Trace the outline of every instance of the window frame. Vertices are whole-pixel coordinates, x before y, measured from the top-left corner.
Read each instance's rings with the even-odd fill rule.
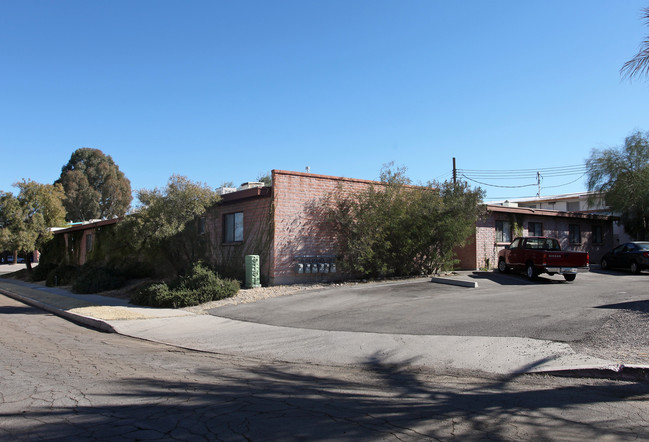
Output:
[[[536,236],[540,237],[544,236],[543,233],[543,223],[539,222],[528,222],[528,235],[531,236]],[[540,234],[536,232],[536,226],[538,226],[540,230]],[[531,228],[534,227],[534,230]]]
[[[603,236],[603,229],[601,225],[595,224],[596,225],[592,225],[592,240],[593,244],[602,244],[604,243]]]
[[[495,225],[496,243],[505,243],[510,244],[512,241],[512,223],[507,220],[496,220]]]
[[[566,211],[571,212],[578,212],[581,210],[581,206],[580,201],[568,201],[570,202],[566,202]]]
[[[197,223],[197,233],[200,235],[204,235],[206,232],[206,216],[202,216],[198,218]]]
[[[244,215],[242,211],[229,213],[223,215],[223,244],[234,244],[244,242]]]
[[[85,237],[85,253],[88,254],[92,251],[94,244],[94,234],[92,233],[87,233]]]
[[[569,244],[574,245],[581,245],[582,243],[581,230],[581,225],[579,224],[569,224],[568,234],[569,238]],[[575,234],[579,235],[578,236],[578,241],[575,241]]]

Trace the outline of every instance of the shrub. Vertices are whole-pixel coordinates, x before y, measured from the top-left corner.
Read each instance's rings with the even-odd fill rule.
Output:
[[[126,282],[126,278],[117,271],[108,268],[93,266],[84,266],[80,273],[74,281],[72,288],[73,292],[85,294],[94,293],[103,291],[116,289],[124,286]]]
[[[169,298],[169,289],[166,283],[162,282],[148,284],[141,288],[134,293],[131,298],[131,303],[138,305],[153,306],[161,306],[165,299]]]
[[[240,286],[238,281],[234,280],[222,279],[211,270],[200,263],[198,263],[185,275],[168,285],[162,282],[149,284],[136,292],[131,299],[132,304],[169,308],[178,308],[196,305],[211,301],[233,296],[239,291]]]
[[[55,264],[42,262],[32,269],[31,276],[32,281],[42,281],[46,280],[50,272],[58,266]]]
[[[49,287],[57,286],[70,285],[77,274],[79,270],[78,267],[67,265],[62,264],[49,271],[46,280],[46,285]]]
[[[425,186],[411,186],[403,168],[393,172],[388,168],[381,172],[382,184],[371,186],[354,194],[348,194],[340,190],[332,196],[331,205],[326,209],[316,208],[314,214],[321,217],[334,233],[339,250],[339,258],[343,269],[351,273],[369,277],[404,276],[436,273],[443,269],[452,268],[455,261],[454,249],[462,245],[475,231],[475,224],[480,212],[479,206],[483,193],[480,189],[471,190],[466,183],[429,183]]]

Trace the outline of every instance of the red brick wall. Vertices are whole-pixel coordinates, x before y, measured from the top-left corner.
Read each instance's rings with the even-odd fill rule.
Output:
[[[216,265],[220,267],[232,267],[243,272],[245,255],[260,255],[260,270],[263,282],[268,283],[270,268],[270,258],[272,214],[272,203],[270,194],[238,200],[225,201],[209,209],[205,215],[205,239],[210,245],[210,254]],[[224,215],[239,212],[243,212],[243,241],[234,243],[224,243],[223,220]]]
[[[519,215],[518,220],[523,226],[523,236],[530,236],[528,229],[530,222],[542,223],[543,235],[549,237],[557,238],[563,250],[576,251],[585,251],[589,252],[591,263],[597,263],[606,252],[614,247],[613,227],[612,221],[594,220],[553,216]],[[478,269],[484,267],[488,261],[489,268],[496,268],[498,254],[508,243],[496,243],[495,220],[503,220],[513,222],[513,218],[509,214],[491,212],[487,219],[478,222],[476,229],[476,260]],[[581,234],[581,244],[569,244],[569,224],[576,224],[580,226]],[[599,244],[593,243],[592,225],[602,225],[603,242]],[[513,232],[512,239],[517,235]]]
[[[307,281],[332,280],[340,278],[340,270],[335,274],[318,273],[304,274],[297,273],[296,267],[301,258],[313,256],[336,257],[336,248],[334,234],[322,225],[322,210],[327,207],[330,196],[339,189],[348,194],[364,190],[370,185],[378,183],[370,181],[303,173],[274,170],[272,172],[274,211],[274,227],[270,277],[271,284],[283,284]],[[323,258],[324,262],[329,258]]]
[[[477,258],[476,240],[477,230],[476,231],[463,247],[459,247],[454,250],[457,258],[459,262],[455,267],[456,269],[467,270],[478,269]]]

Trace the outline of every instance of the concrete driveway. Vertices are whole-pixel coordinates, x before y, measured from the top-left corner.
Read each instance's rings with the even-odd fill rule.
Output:
[[[614,310],[634,305],[638,301],[649,301],[649,273],[633,275],[627,273],[592,271],[578,276],[575,282],[568,283],[560,276],[542,276],[535,282],[531,282],[521,275],[489,272],[472,272],[463,277],[478,282],[479,288],[466,288],[433,283],[428,279],[411,281],[336,287],[302,293],[298,295],[267,299],[256,303],[221,307],[209,311],[212,315],[237,320],[270,325],[319,330],[421,335],[519,337],[568,342],[580,341],[591,331],[598,330]]]

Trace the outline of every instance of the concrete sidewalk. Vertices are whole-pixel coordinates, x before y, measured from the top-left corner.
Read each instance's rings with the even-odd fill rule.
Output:
[[[123,300],[96,295],[78,295],[59,288],[50,288],[14,280],[0,279],[0,293],[79,323],[104,331],[195,350],[278,361],[343,366],[366,365],[368,361],[454,373],[483,372],[495,375],[508,375],[533,372],[549,372],[573,370],[607,370],[618,372],[624,367],[619,364],[575,352],[568,344],[544,340],[513,337],[434,336],[326,331],[275,326],[239,321],[208,315],[199,315],[181,310],[147,308],[134,306]]]

